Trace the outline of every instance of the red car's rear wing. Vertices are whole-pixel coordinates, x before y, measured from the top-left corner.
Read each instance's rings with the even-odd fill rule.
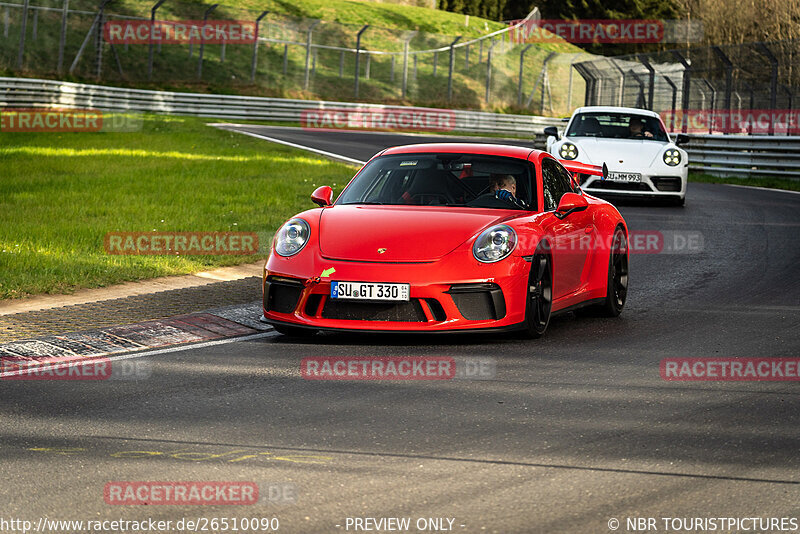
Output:
[[[601,166],[587,164],[571,160],[564,160],[560,159],[559,161],[566,169],[574,174],[586,174],[598,176],[602,176],[604,180],[608,175],[608,169],[605,163]]]

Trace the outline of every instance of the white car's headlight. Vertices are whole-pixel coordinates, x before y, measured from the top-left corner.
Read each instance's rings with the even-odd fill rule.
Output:
[[[681,161],[681,157],[680,152],[676,149],[669,149],[664,152],[663,159],[664,163],[670,166],[677,166]]]
[[[578,156],[578,150],[577,146],[569,142],[565,142],[560,146],[559,153],[562,159],[571,160],[575,160]]]
[[[491,227],[480,234],[473,245],[473,255],[478,261],[486,263],[491,263],[499,261],[507,257],[514,249],[517,243],[517,235],[513,228],[507,225],[502,224]]]
[[[302,250],[308,241],[310,231],[308,223],[304,220],[300,218],[295,218],[290,220],[280,228],[275,237],[275,252],[280,255],[286,257],[292,256]]]

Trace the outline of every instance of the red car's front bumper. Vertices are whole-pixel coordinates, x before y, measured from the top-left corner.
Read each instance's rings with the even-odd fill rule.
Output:
[[[347,330],[393,332],[439,332],[481,329],[506,330],[522,328],[525,316],[525,302],[530,263],[520,256],[513,256],[492,264],[485,264],[473,259],[465,260],[466,255],[452,253],[439,260],[422,263],[388,263],[327,260],[313,253],[303,261],[272,255],[265,266],[264,281],[264,318],[270,323],[329,330]],[[363,282],[410,283],[410,302],[382,302],[346,301],[330,298],[331,280]],[[331,274],[322,278],[323,272]]]

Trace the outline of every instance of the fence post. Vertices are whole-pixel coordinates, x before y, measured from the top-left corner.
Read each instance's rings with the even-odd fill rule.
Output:
[[[370,79],[371,69],[371,59],[372,55],[371,54],[367,54],[366,58],[365,75],[365,79],[369,80]]]
[[[395,70],[396,56],[392,54],[391,58],[390,77],[390,82],[394,84],[395,78]]]
[[[218,6],[218,4],[213,4],[204,12],[203,21],[203,26],[200,32],[200,43],[198,61],[197,72],[197,76],[198,80],[202,80],[202,70],[204,51],[204,46],[205,42],[204,37],[204,30],[208,17]]]
[[[268,15],[269,11],[263,11],[257,18],[255,22],[255,35],[252,58],[251,61],[251,82],[254,82],[257,68],[257,59],[259,43],[259,28],[260,22],[264,17]]]
[[[499,41],[494,41],[490,46],[488,50],[487,59],[486,83],[485,86],[485,101],[487,105],[489,103],[490,93],[491,80],[492,68],[493,50]]]
[[[778,68],[779,64],[777,59],[764,43],[757,43],[757,50],[768,59],[771,65],[770,92],[770,108],[773,112],[776,109],[777,103]],[[774,135],[774,113],[771,114],[768,135]]]
[[[729,58],[728,58],[717,45],[711,48],[718,57],[725,65],[725,97],[724,104],[726,110],[730,110],[731,106],[732,80],[733,65]]]
[[[465,70],[469,70],[469,54],[470,46],[468,43],[465,47]]]
[[[438,56],[438,52],[434,52],[433,57],[433,76],[436,77],[437,73]]]
[[[705,78],[701,78],[701,80],[711,91],[711,100],[710,109],[711,111],[709,125],[709,134],[713,133],[714,118],[714,114],[716,99],[716,90],[714,86]]]
[[[167,0],[159,0],[151,9],[150,26],[150,34],[148,56],[148,81],[152,80],[153,59],[154,51],[154,46],[152,38],[153,27],[155,23],[155,17],[157,9]],[[64,15],[64,25],[66,25],[66,15]],[[68,0],[64,1],[68,3]]]
[[[617,102],[617,106],[622,107],[624,103],[624,89],[626,74],[619,66],[613,58],[609,58],[609,61],[615,68],[620,74],[621,78],[620,77],[619,92]]]
[[[339,78],[343,78],[344,64],[344,58],[345,52],[341,50],[340,54],[339,69]]]
[[[59,42],[58,58],[57,63],[57,72],[62,74],[63,66],[64,53],[66,37],[69,7],[69,0],[64,0],[63,5],[61,23]]]
[[[454,69],[455,53],[454,49],[455,45],[461,38],[461,36],[457,36],[450,44],[449,69],[448,76],[448,102],[452,102],[453,84],[453,73]]]
[[[318,56],[318,49],[315,49],[312,54],[312,67],[311,71],[312,77],[315,76],[316,71],[316,67]]]
[[[528,44],[520,53],[519,69],[518,92],[518,100],[517,104],[521,109],[522,105],[522,91],[523,85],[524,63],[524,57],[527,51],[534,45]],[[571,73],[570,71],[570,83],[571,81]]]
[[[100,79],[102,71],[103,53],[103,39],[104,9],[106,4],[112,0],[106,0],[101,5],[98,14],[95,37],[96,55],[96,70],[95,75],[97,79]]]
[[[688,129],[688,122],[686,118],[690,101],[691,77],[691,67],[689,62],[677,51],[673,51],[673,55],[680,61],[684,68],[683,78],[682,99],[682,109],[684,118],[682,128],[682,133],[687,133]]]
[[[654,109],[654,96],[655,74],[655,70],[650,63],[646,55],[640,53],[639,57],[640,61],[645,67],[648,71],[648,95],[646,107],[653,112]]]
[[[793,108],[793,98],[794,94],[790,87],[789,87],[785,85],[781,84],[781,87],[787,95],[788,101],[787,109],[791,111]]]
[[[288,70],[288,44],[284,44],[283,65],[283,75],[286,75]]]
[[[309,79],[309,67],[311,51],[312,37],[314,27],[322,21],[318,19],[313,21],[307,31],[306,46],[305,62],[304,75],[304,80],[303,89],[306,90],[308,89]]]
[[[672,89],[671,112],[671,125],[670,130],[673,131],[675,130],[675,123],[677,108],[677,87],[673,81],[671,80],[669,76],[664,76],[664,80],[669,84]],[[681,120],[685,121],[685,117]]]
[[[358,32],[356,38],[355,63],[354,90],[354,94],[355,98],[358,98],[359,90],[360,62],[360,49],[361,37],[364,32],[369,28],[369,25],[364,25]]]
[[[403,68],[402,91],[402,98],[406,98],[407,89],[408,73],[408,66],[409,48],[410,42],[417,34],[416,30],[409,33],[404,41],[404,48],[403,55],[404,59]],[[416,54],[415,56],[415,69],[416,67]]]
[[[18,69],[21,69],[23,65],[24,52],[25,44],[27,21],[29,5],[29,0],[24,0],[22,10],[22,16],[20,38],[18,51],[17,66]]]

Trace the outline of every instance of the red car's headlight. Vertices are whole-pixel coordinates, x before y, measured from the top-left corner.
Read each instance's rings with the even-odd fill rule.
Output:
[[[276,234],[274,248],[276,253],[281,256],[288,257],[296,254],[302,250],[308,241],[310,231],[308,223],[304,220],[300,218],[295,218],[290,220],[282,226]]]
[[[507,257],[514,249],[517,243],[517,235],[513,228],[505,224],[501,224],[489,228],[480,234],[473,245],[473,255],[479,261],[485,263],[491,263],[499,261]]]

